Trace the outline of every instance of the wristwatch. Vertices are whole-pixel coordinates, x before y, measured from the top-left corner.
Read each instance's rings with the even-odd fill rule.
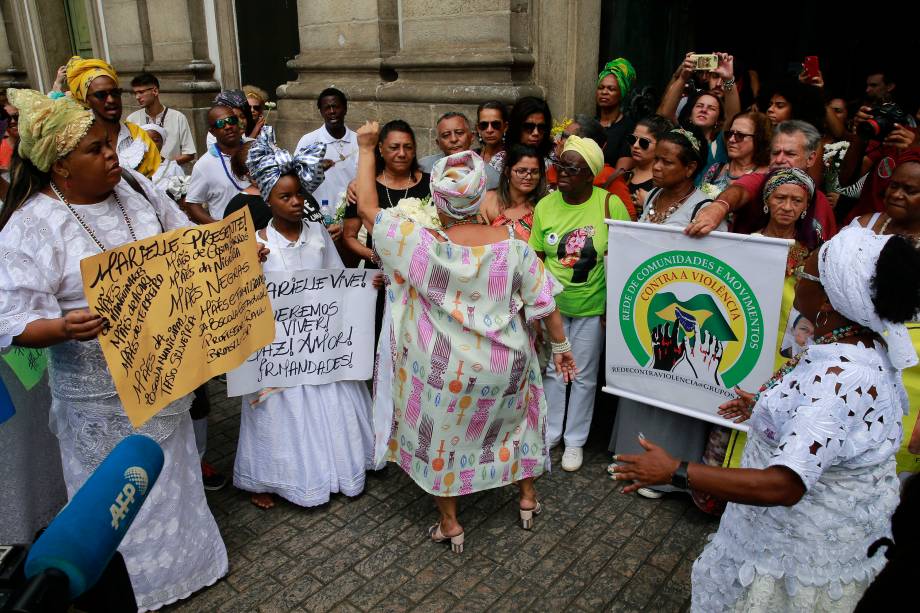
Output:
[[[722,86],[723,91],[727,92],[732,90],[736,82],[735,76],[733,76],[723,81]]]
[[[679,466],[673,474],[671,478],[671,485],[682,490],[690,490],[690,482],[688,474],[688,467],[689,463],[686,461],[681,461]]]

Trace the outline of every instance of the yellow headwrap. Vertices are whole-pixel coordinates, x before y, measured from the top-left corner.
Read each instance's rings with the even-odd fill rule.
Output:
[[[567,139],[562,153],[569,151],[573,151],[579,154],[586,162],[593,175],[597,176],[604,166],[604,157],[603,152],[594,140],[580,137],[576,135],[570,135]]]
[[[79,102],[85,104],[87,90],[91,82],[96,78],[102,76],[108,76],[118,85],[118,78],[117,73],[111,65],[103,60],[96,58],[85,59],[78,56],[72,56],[66,65],[66,78],[73,98]]]
[[[10,103],[19,110],[19,140],[18,149],[20,156],[31,161],[39,170],[47,172],[55,161],[69,154],[86,134],[95,119],[93,113],[78,104],[69,97],[63,97],[53,100],[40,92],[32,90],[11,88],[6,91]]]

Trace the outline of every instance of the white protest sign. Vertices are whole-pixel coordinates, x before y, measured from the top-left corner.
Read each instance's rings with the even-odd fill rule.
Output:
[[[377,270],[344,269],[338,270],[265,271],[266,288],[272,307],[275,324],[275,341],[252,354],[241,366],[227,374],[227,392],[229,396],[238,396],[271,387],[292,387],[304,384],[320,384],[343,380],[366,380],[372,377],[374,357],[374,318],[377,292],[371,284]]]
[[[609,249],[606,364],[605,391],[689,416],[745,431],[748,426],[727,421],[717,415],[717,406],[735,397],[734,385],[755,393],[772,375],[785,268],[790,241],[715,231],[703,239],[686,237],[680,228],[609,220]]]

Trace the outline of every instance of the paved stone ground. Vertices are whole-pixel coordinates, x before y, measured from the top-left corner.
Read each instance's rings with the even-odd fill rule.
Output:
[[[249,502],[249,494],[231,487],[207,495],[229,552],[230,574],[223,580],[166,611],[575,611],[684,611],[689,605],[691,564],[718,523],[696,510],[687,496],[676,495],[653,501],[619,493],[615,483],[606,478],[606,440],[610,430],[610,416],[597,417],[581,471],[569,474],[558,469],[538,480],[537,487],[545,509],[530,533],[519,528],[515,491],[511,486],[461,498],[459,515],[467,533],[464,554],[451,554],[449,547],[426,542],[426,529],[438,519],[432,502],[395,464],[369,477],[364,494],[352,500],[338,494],[323,507],[304,509],[281,500],[271,511],[260,510]],[[238,399],[226,399],[223,385],[211,382],[212,404],[208,459],[230,476],[236,447],[240,405]],[[553,451],[554,467],[561,463],[559,448]]]

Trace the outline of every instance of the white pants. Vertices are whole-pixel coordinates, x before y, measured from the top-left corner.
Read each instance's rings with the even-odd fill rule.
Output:
[[[582,447],[587,439],[593,415],[597,375],[604,335],[600,316],[584,317],[571,317],[562,315],[565,333],[571,344],[577,368],[577,375],[570,392],[566,420],[566,386],[551,360],[547,368],[544,385],[548,414],[546,440],[551,445],[555,445],[563,435],[563,423],[565,422],[564,440],[566,447]]]

